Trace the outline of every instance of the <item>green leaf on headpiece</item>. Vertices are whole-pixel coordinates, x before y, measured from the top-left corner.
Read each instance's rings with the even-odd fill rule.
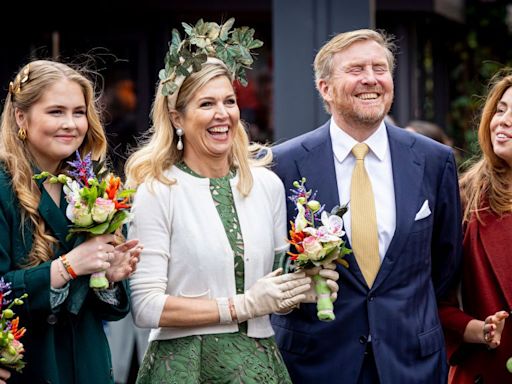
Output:
[[[205,54],[200,54],[196,56],[191,60],[191,63],[193,71],[194,72],[199,72],[201,69],[202,64],[207,61],[207,55]]]
[[[261,40],[255,39],[248,45],[248,49],[252,49],[261,48],[259,47],[263,46],[263,42]]]
[[[235,18],[230,18],[224,23],[220,29],[220,31],[219,36],[222,41],[226,41],[229,35],[229,31],[232,27],[234,25],[235,19]]]
[[[208,23],[208,29],[206,33],[207,38],[208,38],[211,40],[209,41],[213,41],[219,37],[220,32],[220,28],[218,24],[216,23]]]
[[[186,23],[182,22],[182,25],[186,34],[190,36],[192,32],[193,27],[190,25]]]
[[[209,40],[207,42],[207,38],[203,37],[194,37],[190,39],[191,44],[197,45],[200,48],[205,48],[210,43]]]
[[[242,76],[242,74],[239,75],[238,80],[241,85],[245,87],[246,87],[248,83],[245,77],[245,72]]]
[[[176,67],[176,73],[179,75],[181,75],[186,77],[190,74],[188,70],[183,66],[179,65],[181,66]]]
[[[181,38],[177,29],[173,29],[172,32],[172,42],[171,46],[176,46],[177,48],[181,42]]]

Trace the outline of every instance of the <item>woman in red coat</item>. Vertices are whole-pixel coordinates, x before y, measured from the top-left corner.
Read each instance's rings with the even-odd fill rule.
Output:
[[[460,178],[461,195],[464,207],[464,256],[460,288],[440,305],[440,314],[446,336],[448,355],[451,364],[450,383],[457,384],[473,383],[488,384],[512,382],[512,374],[506,370],[506,360],[512,356],[512,324],[506,321],[512,304],[512,109],[512,71],[507,74],[502,73],[493,79],[482,113],[478,135],[483,157]]]

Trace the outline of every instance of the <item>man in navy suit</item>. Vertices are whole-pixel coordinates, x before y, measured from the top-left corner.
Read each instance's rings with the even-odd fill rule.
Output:
[[[411,133],[384,122],[393,100],[393,43],[386,35],[370,30],[358,30],[337,35],[324,45],[315,58],[316,86],[331,117],[327,123],[315,130],[276,146],[273,150],[276,171],[289,191],[294,181],[306,177],[306,188],[317,191],[317,198],[328,211],[334,206],[348,204],[348,212],[343,216],[346,234],[345,240],[349,246],[352,240],[350,196],[351,178],[355,160],[351,150],[356,143],[366,143],[370,150],[363,161],[374,194],[378,244],[376,277],[368,283],[354,253],[345,257],[350,267],[338,266],[340,291],[334,305],[336,319],[331,322],[318,321],[314,304],[304,304],[287,315],[273,315],[272,321],[279,347],[295,384],[327,383],[332,384],[434,384],[447,382],[447,365],[443,334],[438,315],[436,301],[453,283],[459,268],[461,244],[461,220],[456,165],[450,148],[419,135]],[[292,220],[296,213],[292,202],[288,201],[288,219]]]

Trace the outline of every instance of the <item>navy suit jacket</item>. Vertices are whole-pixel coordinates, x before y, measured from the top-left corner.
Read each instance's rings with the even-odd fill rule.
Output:
[[[357,382],[363,362],[367,338],[370,334],[378,372],[381,384],[434,384],[447,382],[447,367],[443,333],[439,320],[436,301],[454,282],[461,260],[461,216],[456,166],[451,148],[424,137],[387,124],[387,130],[391,154],[396,206],[396,230],[372,288],[368,288],[353,254],[346,256],[350,268],[338,266],[340,291],[334,304],[335,320],[327,323],[317,320],[315,304],[302,304],[300,308],[285,316],[271,316],[276,338],[294,384],[328,383],[333,384],[352,384]],[[339,201],[329,127],[328,123],[317,129],[290,140],[273,148],[275,172],[280,176],[288,193],[294,181],[305,176],[307,188],[317,192],[317,199],[330,211]],[[414,218],[427,199],[432,214],[420,220]],[[288,221],[295,217],[295,206],[287,199]],[[346,175],[346,182],[350,183],[351,175]]]

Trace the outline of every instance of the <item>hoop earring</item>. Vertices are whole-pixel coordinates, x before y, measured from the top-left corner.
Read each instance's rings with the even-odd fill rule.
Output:
[[[24,128],[20,127],[18,131],[17,135],[20,141],[25,141],[27,136],[26,131]]]
[[[184,133],[183,129],[179,128],[176,129],[176,134],[178,137],[177,149],[180,151],[183,150],[183,146],[182,137]]]

